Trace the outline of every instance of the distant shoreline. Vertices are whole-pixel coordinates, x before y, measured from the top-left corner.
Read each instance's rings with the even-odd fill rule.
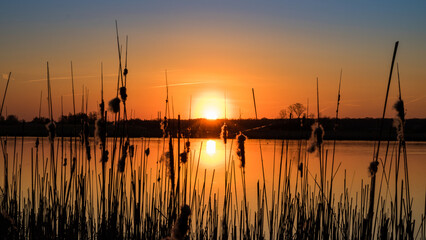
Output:
[[[262,119],[258,120],[248,119],[235,120],[234,118],[226,120],[230,138],[234,138],[240,131],[252,139],[308,139],[311,133],[311,125],[316,121],[312,119]],[[324,139],[329,140],[335,139],[340,140],[378,140],[380,119],[367,118],[361,119],[339,119],[337,122],[336,132],[334,132],[335,120],[326,118],[319,120],[325,131]],[[182,136],[194,138],[219,138],[224,119],[215,120],[197,119],[192,120],[181,120],[180,124]],[[29,122],[23,123],[21,122],[9,123],[3,120],[0,124],[0,135],[5,136],[47,136],[47,131],[43,122]],[[162,133],[159,120],[140,120],[139,119],[126,121],[126,130],[128,136],[133,138],[138,137],[162,137]],[[410,119],[406,120],[405,135],[406,141],[426,141],[426,119]],[[57,122],[56,136],[63,136],[70,137],[80,133],[81,125],[64,122]],[[393,119],[385,119],[382,132],[382,140],[396,140],[396,130],[393,126]],[[169,124],[175,136],[177,136],[177,119],[170,119]],[[108,136],[114,136],[115,128],[114,123],[108,122]],[[89,125],[91,137],[93,136],[95,127],[93,120]],[[123,122],[119,122],[118,134],[122,133]]]

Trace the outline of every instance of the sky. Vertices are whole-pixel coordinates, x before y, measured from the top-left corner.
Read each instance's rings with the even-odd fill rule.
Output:
[[[227,118],[255,118],[252,87],[255,92],[258,118],[277,118],[281,110],[296,102],[308,105],[311,113],[316,107],[316,78],[319,82],[320,115],[331,117],[335,115],[339,78],[342,71],[340,116],[350,118],[381,117],[395,41],[400,41],[396,61],[399,67],[402,94],[408,118],[426,118],[426,1],[254,1],[249,0],[217,1],[186,1],[4,1],[0,3],[0,94],[3,98],[8,72],[13,72],[2,115],[13,114],[28,121],[38,115],[41,101],[41,114],[47,117],[47,87],[46,78],[48,61],[51,81],[54,117],[60,116],[62,110],[66,114],[72,111],[71,71],[70,64],[72,60],[77,111],[81,110],[83,89],[88,94],[88,111],[96,111],[100,101],[101,63],[103,64],[105,102],[116,96],[118,61],[115,21],[118,20],[120,43],[124,52],[128,35],[128,49],[127,60],[129,72],[127,82],[128,112],[139,119],[155,119],[160,111],[164,114],[166,94],[166,70],[169,87],[169,101],[172,115],[193,118],[212,116],[225,117],[225,105]],[[395,67],[390,89],[387,117],[393,117],[397,113],[391,108],[398,96],[397,73]]]

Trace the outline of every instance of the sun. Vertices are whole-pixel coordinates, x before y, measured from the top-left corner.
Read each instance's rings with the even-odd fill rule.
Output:
[[[215,109],[211,108],[207,108],[204,112],[204,117],[207,119],[212,120],[216,120],[218,117],[218,111]]]

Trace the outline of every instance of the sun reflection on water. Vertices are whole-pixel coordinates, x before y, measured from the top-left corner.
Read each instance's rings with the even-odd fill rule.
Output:
[[[215,154],[216,152],[216,142],[213,140],[208,140],[206,144],[206,153],[211,156]]]

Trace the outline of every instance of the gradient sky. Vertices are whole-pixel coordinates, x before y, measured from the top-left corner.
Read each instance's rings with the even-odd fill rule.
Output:
[[[316,76],[319,80],[321,115],[334,116],[340,70],[343,69],[341,108],[341,117],[381,117],[394,43],[400,41],[397,57],[400,69],[402,93],[409,118],[426,116],[426,1],[266,1],[234,0],[230,1],[89,1],[27,1],[3,1],[0,5],[0,70],[2,74],[0,89],[2,97],[8,71],[13,73],[6,101],[7,113],[30,120],[38,114],[40,94],[43,90],[42,114],[47,116],[46,85],[46,62],[49,61],[55,117],[60,115],[60,100],[63,95],[64,113],[72,112],[70,61],[73,61],[77,102],[77,110],[81,109],[81,96],[83,85],[89,89],[89,111],[95,111],[100,100],[100,63],[104,63],[105,89],[105,100],[115,97],[118,63],[114,20],[118,20],[121,44],[129,35],[128,64],[128,106],[138,118],[149,119],[157,117],[157,111],[164,111],[166,93],[164,72],[167,68],[170,87],[170,98],[175,115],[181,114],[183,118],[188,118],[190,101],[192,95],[192,117],[203,117],[206,108],[216,108],[219,117],[223,117],[225,91],[227,98],[227,117],[254,118],[254,111],[251,88],[255,89],[259,117],[276,118],[280,110],[295,102],[309,103],[312,110],[316,102]],[[390,93],[390,106],[397,99],[396,68]],[[389,107],[388,118],[396,115]]]

